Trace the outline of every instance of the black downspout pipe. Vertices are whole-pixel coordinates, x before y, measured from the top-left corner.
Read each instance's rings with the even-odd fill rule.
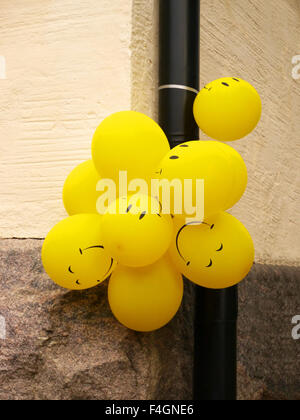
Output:
[[[238,305],[238,289],[236,286],[231,288],[223,290],[213,290],[197,287],[196,292],[195,325],[194,374],[194,400],[205,400],[224,401],[237,399],[237,327]]]
[[[199,86],[199,51],[200,43],[199,39],[200,23],[200,0],[160,0],[160,35],[159,101],[159,122],[166,134],[172,147],[189,140],[195,140],[199,138],[199,130],[193,117],[193,105]],[[193,396],[194,400],[236,400],[236,328],[238,305],[236,287],[220,291],[210,290],[196,286],[194,369],[194,385]]]
[[[171,148],[185,141],[191,140],[195,140],[199,138],[199,129],[193,117],[193,104],[199,89],[199,32],[200,10],[199,0],[160,0],[160,42],[159,60],[160,64],[159,69],[159,121],[169,140]]]

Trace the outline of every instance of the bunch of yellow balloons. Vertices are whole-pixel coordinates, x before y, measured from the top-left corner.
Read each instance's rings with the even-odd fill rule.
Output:
[[[143,114],[131,111],[119,112],[105,119],[96,130],[92,143],[92,159],[81,164],[72,171],[66,180],[63,191],[63,202],[69,217],[57,224],[46,237],[42,251],[42,260],[46,271],[53,281],[62,287],[73,290],[87,289],[98,285],[108,278],[108,299],[113,314],[124,326],[137,331],[153,331],[166,325],[175,315],[180,307],[183,295],[183,275],[193,282],[206,288],[221,289],[236,285],[247,275],[254,261],[254,247],[251,237],[242,223],[225,211],[231,208],[243,195],[247,182],[247,171],[245,163],[237,151],[221,141],[237,140],[249,134],[258,123],[261,113],[261,103],[259,95],[250,84],[238,78],[223,78],[210,83],[201,90],[194,103],[194,114],[199,127],[215,141],[189,141],[171,150],[164,132],[153,120]],[[170,194],[170,201],[165,206],[163,194],[163,185],[173,185],[174,180],[182,186],[179,194]],[[126,187],[120,183],[120,173],[126,173]],[[198,180],[202,180],[203,190],[199,197]],[[153,191],[153,185],[161,185],[160,189]],[[105,205],[105,211],[101,211],[99,204]],[[144,180],[143,189],[137,180]],[[201,219],[198,213],[198,208],[202,208]],[[132,187],[127,190],[128,182]]]

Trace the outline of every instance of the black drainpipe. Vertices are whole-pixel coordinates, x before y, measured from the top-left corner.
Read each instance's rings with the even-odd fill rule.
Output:
[[[199,139],[199,130],[193,117],[193,103],[199,88],[199,51],[200,43],[199,39],[200,21],[200,0],[160,0],[160,8],[159,12],[160,20],[159,30],[160,34],[159,68],[159,122],[166,134],[172,147],[189,140]],[[236,358],[237,338],[236,329],[238,306],[237,287],[219,291],[210,290],[196,286],[195,319],[194,378],[194,385],[193,396],[194,400],[236,400]]]

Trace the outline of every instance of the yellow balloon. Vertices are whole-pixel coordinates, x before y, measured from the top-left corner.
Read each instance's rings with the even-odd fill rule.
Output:
[[[216,80],[206,85],[199,93],[194,103],[194,114],[197,124],[203,132],[214,139],[224,141],[233,141],[244,137],[254,130],[260,119],[262,107],[261,100],[259,95],[252,85],[245,81],[239,78],[232,78],[229,77]]]
[[[97,200],[101,193],[96,191],[96,187],[100,177],[95,168],[91,159],[82,163],[75,168],[68,176],[64,185],[63,192],[63,200],[66,211],[70,215],[92,213],[97,213],[96,206]]]
[[[112,114],[102,122],[94,134],[92,146],[92,155],[94,163],[100,175],[104,178],[108,178],[118,182],[119,180],[119,171],[127,171],[129,181],[136,178],[148,179],[155,168],[163,157],[170,149],[167,138],[163,131],[155,121],[143,114],[132,111],[126,111]]]
[[[247,171],[243,161],[236,156],[237,153],[230,146],[214,141],[191,141],[182,144],[176,147],[169,152],[162,161],[156,171],[156,176],[161,182],[165,179],[171,182],[174,180],[180,181],[184,194],[178,198],[174,199],[174,191],[172,190],[170,205],[170,210],[173,215],[181,215],[187,218],[196,218],[196,212],[190,214],[192,209],[186,207],[187,198],[192,203],[194,208],[196,203],[199,207],[204,198],[204,219],[230,207],[240,198],[245,188],[245,181],[247,181]],[[197,193],[196,179],[204,181],[204,197],[202,192],[199,188]],[[190,191],[184,187],[185,180],[192,180],[192,187]],[[160,189],[159,198],[164,204],[165,200]]]
[[[215,142],[227,155],[231,166],[233,170],[233,181],[232,186],[228,195],[228,198],[225,203],[224,209],[226,210],[232,208],[240,199],[243,195],[246,189],[248,180],[248,176],[246,164],[240,154],[232,147],[226,144],[219,142]]]
[[[250,235],[242,223],[230,214],[222,212],[200,225],[185,225],[181,226],[178,222],[170,251],[170,255],[173,262],[178,270],[191,281],[201,286],[212,289],[222,289],[230,287],[242,281],[251,269],[254,259],[254,246]]]
[[[81,290],[90,288],[96,286],[105,280],[111,273],[115,265],[113,260],[109,254],[103,246],[101,216],[90,214],[82,214],[69,217],[58,223],[50,232],[46,238],[42,250],[42,259],[45,270],[51,279],[60,286],[72,290]]]
[[[161,258],[167,251],[171,243],[173,232],[173,222],[170,215],[164,215],[160,214],[160,205],[157,199],[143,195],[135,195],[130,197],[122,197],[110,205],[106,213],[103,217],[103,242],[105,247],[116,261],[123,265],[134,267],[139,267],[149,265]]]
[[[120,323],[130,329],[142,332],[147,332],[159,329],[168,323],[175,315],[180,307],[183,295],[183,283],[182,276],[175,269],[167,258],[163,258],[152,265],[140,268],[134,268],[119,266],[110,278],[108,289],[108,297],[110,306],[113,313]]]

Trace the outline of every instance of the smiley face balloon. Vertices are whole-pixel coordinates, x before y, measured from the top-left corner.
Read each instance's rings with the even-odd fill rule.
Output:
[[[154,175],[162,182],[167,179],[170,183],[175,180],[181,184],[184,194],[179,195],[175,195],[173,191],[170,195],[170,210],[171,214],[188,218],[195,218],[197,213],[200,213],[201,207],[204,211],[204,219],[219,212],[227,209],[240,199],[246,186],[247,180],[247,169],[241,157],[230,146],[214,141],[191,141],[182,144],[176,147],[169,152],[161,162]],[[204,180],[204,185],[202,189],[197,187],[197,180]],[[158,195],[161,202],[164,203],[163,192],[162,188]],[[185,183],[188,179],[193,188],[186,190]],[[189,209],[187,206],[187,202],[190,203]]]
[[[103,217],[103,242],[105,247],[116,261],[123,265],[134,267],[139,267],[149,265],[161,258],[167,251],[171,243],[173,232],[173,224],[171,216],[160,214],[160,205],[157,199],[143,195],[136,195],[128,197],[122,197],[110,205],[106,213]]]
[[[96,206],[97,200],[101,192],[97,192],[96,187],[100,177],[95,168],[92,160],[85,161],[79,165],[70,173],[65,182],[63,190],[63,200],[65,208],[69,215],[92,213],[97,213]]]
[[[221,141],[230,141],[240,139],[244,137],[253,131],[260,119],[261,115],[262,106],[260,97],[255,88],[245,81],[239,78],[233,77],[226,77],[214,81],[206,85],[199,93],[194,103],[194,114],[196,122],[202,131],[212,138]]]
[[[177,225],[170,252],[172,260],[178,270],[191,281],[201,286],[212,289],[222,289],[230,287],[242,281],[251,269],[254,259],[254,246],[250,235],[244,226],[236,218],[229,214],[223,212],[203,223],[199,225]]]
[[[182,276],[177,272],[168,258],[164,257],[152,265],[146,267],[134,268],[119,266],[117,268],[110,278],[108,289],[108,298],[111,309],[116,318],[125,326],[136,331],[147,332],[159,329],[168,323],[175,315],[180,307],[183,295],[183,283]]]
[[[106,279],[111,273],[115,263],[103,245],[101,216],[89,214],[80,214],[65,219],[56,225],[50,232],[46,238],[42,250],[42,259],[45,270],[51,279],[60,286],[72,290],[81,290],[90,288],[98,285]]]

